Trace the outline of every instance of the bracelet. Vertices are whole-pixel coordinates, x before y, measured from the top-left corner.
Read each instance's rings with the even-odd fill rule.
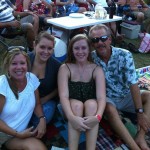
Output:
[[[39,119],[44,118],[45,119],[47,118],[43,115],[44,116],[40,116]]]
[[[102,118],[98,113],[96,116],[98,121],[100,122]]]

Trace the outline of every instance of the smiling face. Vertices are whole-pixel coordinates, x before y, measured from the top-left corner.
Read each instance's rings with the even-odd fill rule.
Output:
[[[35,44],[34,48],[36,53],[36,56],[40,61],[45,62],[52,56],[54,49],[54,42],[44,37],[38,42],[40,43]]]
[[[17,54],[19,55],[15,55],[10,64],[8,70],[9,74],[11,78],[12,79],[18,81],[24,80],[28,67],[27,66],[27,62],[26,57],[22,54]]]
[[[103,42],[100,40],[99,41],[94,43],[93,41],[92,44],[92,45],[99,55],[103,56],[107,55],[108,51],[112,50],[111,49],[110,45],[111,43],[111,37],[109,35],[108,36],[106,30],[104,28],[100,28],[102,29],[93,30],[91,34],[91,38],[98,38],[104,36],[106,36],[107,34],[108,38],[107,40]]]
[[[76,61],[80,62],[84,62],[88,60],[89,52],[89,47],[87,41],[84,39],[80,39],[82,40],[77,41],[74,43],[72,49],[73,47],[73,54],[76,60]]]

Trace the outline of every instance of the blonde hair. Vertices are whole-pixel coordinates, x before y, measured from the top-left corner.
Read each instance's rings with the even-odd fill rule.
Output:
[[[92,36],[92,32],[95,30],[105,29],[103,30],[105,30],[107,35],[110,36],[111,34],[110,30],[106,25],[102,24],[97,24],[99,25],[94,25],[94,26],[90,28],[89,33],[89,35],[88,35],[91,40]]]
[[[26,59],[28,71],[30,71],[31,67],[29,58],[26,52],[21,50],[22,49],[16,48],[15,48],[11,49],[12,50],[6,52],[3,63],[2,68],[2,73],[5,74],[11,89],[13,92],[16,98],[18,99],[18,90],[11,80],[9,73],[9,68],[11,64],[12,61],[16,55],[22,54]]]

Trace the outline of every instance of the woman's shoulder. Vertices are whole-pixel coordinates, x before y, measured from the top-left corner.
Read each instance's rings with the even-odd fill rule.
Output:
[[[27,80],[29,87],[34,87],[35,90],[39,85],[40,84],[39,80],[36,75],[30,72],[27,72],[26,74]]]
[[[30,81],[33,80],[31,81],[37,80],[35,81],[39,80],[36,75],[31,72],[27,72],[26,75],[26,76],[29,82]]]
[[[7,80],[5,75],[0,75],[0,85],[5,84]]]
[[[5,75],[1,75],[0,78],[0,93],[6,93],[7,90],[9,86],[8,83],[7,79]]]

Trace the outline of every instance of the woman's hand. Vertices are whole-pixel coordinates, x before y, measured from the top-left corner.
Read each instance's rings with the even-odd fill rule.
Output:
[[[36,135],[34,135],[38,138],[42,138],[46,131],[46,122],[45,118],[41,118],[39,123],[34,132],[36,132]]]
[[[36,133],[36,131],[33,131],[33,127],[29,127],[31,128],[28,128],[25,130],[21,132],[16,132],[16,133],[15,137],[23,139],[24,138],[33,137]]]
[[[90,127],[89,127],[85,124],[84,123],[85,119],[84,121],[84,118],[78,116],[74,116],[74,117],[69,120],[69,121],[74,129],[78,130],[79,131],[85,131],[91,129]]]
[[[89,127],[92,128],[99,123],[99,122],[96,116],[87,116],[89,117],[84,117],[84,122],[83,123]]]

